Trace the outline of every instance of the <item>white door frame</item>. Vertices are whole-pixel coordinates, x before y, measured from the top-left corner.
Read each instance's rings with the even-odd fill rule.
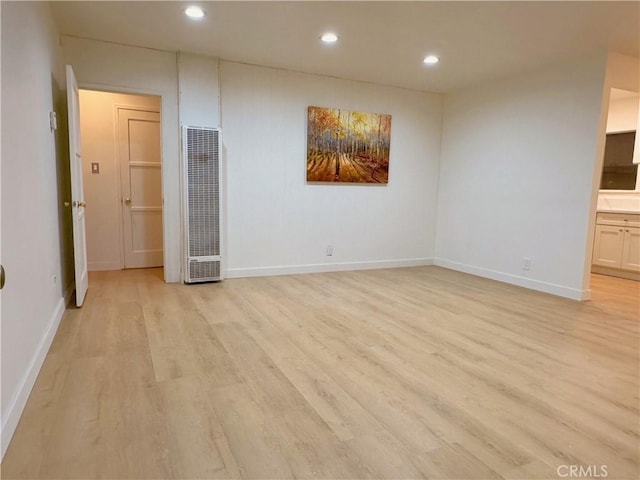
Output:
[[[164,200],[165,196],[164,185],[167,180],[165,177],[167,171],[164,167],[165,159],[163,117],[164,106],[166,101],[165,96],[162,91],[151,89],[141,89],[122,86],[109,85],[86,82],[79,82],[79,88],[83,90],[87,90],[119,94],[144,95],[152,95],[160,98],[160,119],[161,141],[160,149],[161,155],[161,187],[163,203],[162,217],[163,229],[163,240],[164,244],[163,253],[163,264],[165,267],[168,263],[167,258],[169,249],[167,247],[166,241],[169,236],[167,231],[168,227],[165,215]],[[124,268],[124,254],[122,242],[119,242],[121,268]],[[122,239],[122,212],[119,208],[119,238]],[[121,199],[121,191],[120,182],[118,182],[118,195]],[[164,268],[164,281],[167,282],[167,270]],[[117,105],[113,115],[117,115]],[[120,175],[118,172],[118,178],[120,181]],[[179,245],[181,252],[183,247]],[[135,108],[126,107],[129,109],[137,109]]]

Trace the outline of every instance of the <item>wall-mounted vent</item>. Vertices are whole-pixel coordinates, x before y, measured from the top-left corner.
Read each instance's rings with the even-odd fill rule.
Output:
[[[186,223],[185,228],[186,240],[185,283],[204,282],[222,280],[221,255],[221,212],[220,201],[221,197],[220,174],[220,130],[215,128],[184,126],[183,131],[183,154],[185,181],[185,214]]]

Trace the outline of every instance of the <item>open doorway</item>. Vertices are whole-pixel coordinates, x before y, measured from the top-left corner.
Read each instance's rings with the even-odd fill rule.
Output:
[[[605,297],[623,305],[625,299],[632,303],[630,308],[637,310],[640,274],[640,175],[638,165],[638,151],[637,130],[640,102],[639,93],[612,88],[610,94],[606,128],[606,134],[604,158],[598,194],[591,269],[591,283],[592,297],[594,301]]]
[[[161,98],[157,96],[116,93],[80,89],[80,122],[83,157],[83,175],[86,209],[87,263],[90,271],[159,267],[163,266],[163,214],[162,195]]]

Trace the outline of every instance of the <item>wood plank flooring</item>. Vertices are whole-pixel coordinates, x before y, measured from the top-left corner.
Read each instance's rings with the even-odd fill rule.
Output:
[[[2,479],[120,478],[197,479],[234,478],[332,478],[534,479],[561,478],[557,467],[575,465],[595,479],[605,466],[608,479],[637,479],[639,447],[639,360],[640,282],[593,275],[594,300],[580,303],[435,267],[412,268],[228,280],[222,283],[189,286],[163,283],[161,269],[92,273],[85,307],[66,312],[2,466]]]

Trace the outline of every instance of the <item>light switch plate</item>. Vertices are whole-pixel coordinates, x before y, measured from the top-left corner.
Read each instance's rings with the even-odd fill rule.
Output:
[[[91,172],[94,174],[99,174],[100,172],[99,163],[97,162],[92,162],[91,165]]]

